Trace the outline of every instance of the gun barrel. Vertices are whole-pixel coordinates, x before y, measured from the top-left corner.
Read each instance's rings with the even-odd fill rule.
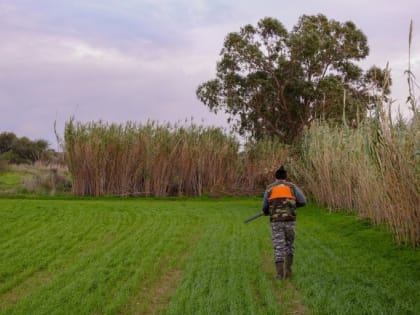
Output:
[[[246,223],[247,223],[258,218],[265,215],[263,214],[265,213],[259,213],[255,215],[254,215],[251,217],[250,217],[243,222]]]

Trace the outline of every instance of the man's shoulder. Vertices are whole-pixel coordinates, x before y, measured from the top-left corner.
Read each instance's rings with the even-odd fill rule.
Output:
[[[275,186],[279,184],[279,180],[278,182],[277,180],[273,182],[266,187],[267,192],[269,190],[270,190]]]

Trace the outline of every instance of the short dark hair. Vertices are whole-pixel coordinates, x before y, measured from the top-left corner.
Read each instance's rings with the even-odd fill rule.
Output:
[[[279,169],[275,172],[275,178],[278,179],[287,179],[287,171],[285,170],[283,165],[281,165]]]

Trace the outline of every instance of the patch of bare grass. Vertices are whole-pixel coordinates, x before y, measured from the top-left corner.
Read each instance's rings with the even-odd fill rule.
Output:
[[[0,312],[7,310],[9,308],[15,304],[20,300],[30,295],[32,291],[34,291],[46,284],[52,279],[52,274],[47,271],[38,271],[21,283],[13,288],[2,295],[0,295]]]

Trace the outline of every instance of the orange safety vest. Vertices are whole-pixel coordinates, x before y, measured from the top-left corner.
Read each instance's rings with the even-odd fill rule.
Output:
[[[270,201],[274,199],[281,198],[287,199],[291,199],[295,200],[296,198],[293,194],[291,187],[285,184],[281,183],[277,185],[273,187],[272,187],[270,195],[268,199]]]

